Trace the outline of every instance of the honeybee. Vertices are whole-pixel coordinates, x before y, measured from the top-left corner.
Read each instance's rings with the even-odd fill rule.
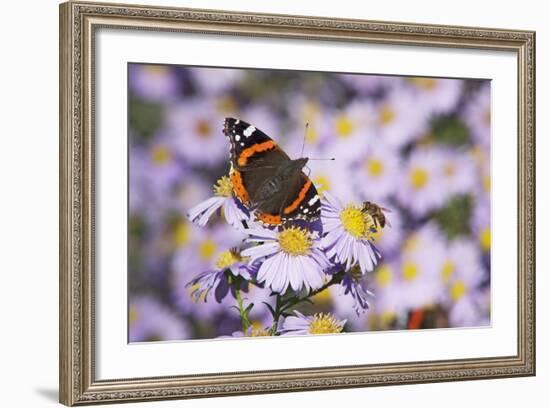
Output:
[[[369,214],[373,219],[376,229],[383,228],[387,225],[385,224],[388,223],[388,226],[392,226],[387,221],[384,212],[391,212],[389,209],[381,207],[373,202],[367,201],[363,203],[362,212]]]

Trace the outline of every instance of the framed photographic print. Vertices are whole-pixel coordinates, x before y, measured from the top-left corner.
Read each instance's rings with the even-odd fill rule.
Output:
[[[67,405],[353,387],[535,375],[535,158],[534,32],[126,5],[69,2],[60,5],[60,401]]]

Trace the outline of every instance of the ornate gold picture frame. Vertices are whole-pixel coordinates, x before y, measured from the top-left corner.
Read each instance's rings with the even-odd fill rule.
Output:
[[[123,402],[356,387],[525,376],[535,375],[535,33],[530,31],[428,25],[220,11],[76,2],[68,2],[60,5],[60,304],[60,402],[67,405],[115,402]],[[320,40],[341,43],[368,43],[392,46],[418,46],[499,51],[513,53],[517,60],[517,204],[517,353],[510,355],[446,360],[262,370],[170,376],[98,379],[96,373],[96,266],[95,195],[98,187],[96,176],[96,147],[95,52],[97,31],[105,28],[116,30],[139,30],[143,32],[193,33],[281,39]]]

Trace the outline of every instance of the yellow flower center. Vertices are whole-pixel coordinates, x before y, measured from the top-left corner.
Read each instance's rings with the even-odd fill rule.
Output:
[[[327,289],[325,289],[312,297],[314,304],[326,304],[330,303],[331,299],[330,291]]]
[[[189,227],[188,223],[183,221],[179,221],[175,226],[173,230],[172,235],[173,243],[177,246],[182,246],[186,245],[189,241],[191,230]]]
[[[129,309],[128,318],[130,326],[131,324],[135,324],[138,321],[139,317],[139,313],[136,306],[135,305],[131,305]]]
[[[156,146],[152,148],[151,153],[151,157],[154,163],[158,165],[162,165],[167,163],[169,162],[171,158],[171,154],[168,148],[167,148],[163,146]]]
[[[281,249],[288,254],[294,256],[298,256],[307,254],[312,246],[312,242],[310,234],[307,230],[297,227],[291,227],[285,229],[279,233],[278,241]]]
[[[231,113],[235,111],[237,107],[236,103],[233,97],[229,96],[221,96],[216,102],[216,106],[217,110],[223,113]]]
[[[490,193],[491,187],[491,179],[489,175],[486,175],[484,179],[484,187],[486,192],[489,193]]]
[[[387,286],[392,282],[393,278],[393,274],[392,270],[390,266],[386,264],[383,264],[378,268],[376,272],[375,279],[379,286],[383,287]]]
[[[244,336],[249,337],[263,337],[272,336],[271,332],[267,329],[261,328],[253,328]]]
[[[405,253],[409,253],[409,254],[415,251],[420,245],[420,240],[417,234],[411,234],[405,241],[403,245],[403,252]]]
[[[456,171],[455,165],[452,163],[446,163],[443,168],[443,171],[446,177],[451,177],[455,175]]]
[[[211,124],[207,121],[203,119],[196,121],[195,128],[195,130],[198,136],[202,138],[207,138],[211,136],[212,132],[212,128]]]
[[[448,282],[454,273],[456,268],[455,264],[451,261],[447,260],[443,265],[441,272],[442,278],[444,282]]]
[[[232,194],[233,189],[231,181],[229,177],[227,176],[222,176],[220,179],[219,178],[213,188],[215,196],[226,197],[230,197]]]
[[[410,78],[408,79],[411,84],[417,87],[427,91],[430,91],[436,88],[437,84],[437,80],[430,78],[422,78],[419,77],[415,78]]]
[[[467,289],[465,285],[462,281],[456,281],[451,285],[450,290],[450,294],[451,298],[455,301],[457,301],[463,297],[466,293]]]
[[[340,333],[343,329],[343,324],[336,319],[335,317],[328,313],[319,313],[314,315],[314,319],[309,326],[309,334],[325,334]]]
[[[336,131],[337,135],[343,138],[349,137],[353,132],[354,130],[354,124],[347,116],[341,115],[336,120],[336,125],[335,123]]]
[[[204,261],[211,259],[214,254],[216,250],[216,245],[212,240],[208,239],[207,239],[200,243],[199,248],[199,255]]]
[[[362,211],[362,210],[353,204],[349,204],[345,209],[340,212],[340,219],[345,230],[354,237],[360,239],[369,239],[375,230],[375,224],[371,215]]]
[[[158,65],[144,65],[142,69],[149,74],[156,76],[163,76],[168,73],[168,69],[166,66]]]
[[[379,176],[383,173],[384,169],[384,165],[383,164],[380,160],[376,159],[371,159],[367,161],[367,170],[370,175],[374,177],[378,177]]]
[[[419,273],[419,271],[418,267],[414,262],[408,261],[403,264],[402,269],[402,275],[405,280],[410,281],[416,279]]]
[[[487,252],[490,250],[491,246],[491,232],[489,227],[485,227],[487,228],[482,229],[480,233],[479,234],[479,241],[481,246],[483,250]]]
[[[317,177],[314,180],[314,184],[316,185],[318,193],[321,194],[325,191],[330,191],[330,184],[329,179],[325,176],[322,175]]]
[[[221,269],[225,269],[236,263],[241,261],[243,259],[242,258],[239,253],[235,250],[228,250],[223,252],[218,256],[218,258],[215,264],[216,268]]]
[[[489,109],[487,109],[484,114],[483,119],[486,125],[489,126],[491,121],[491,110]]]
[[[428,173],[425,169],[421,168],[416,168],[410,171],[409,178],[410,184],[416,189],[418,190],[424,188],[427,183],[429,179],[429,177]]]
[[[391,123],[395,120],[396,116],[395,112],[391,108],[390,106],[386,105],[384,106],[383,106],[379,112],[378,120],[381,125],[387,125]]]

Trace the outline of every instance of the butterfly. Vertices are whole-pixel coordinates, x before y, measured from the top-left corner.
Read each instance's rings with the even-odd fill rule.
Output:
[[[271,225],[281,225],[288,221],[299,219],[313,221],[319,218],[321,210],[320,197],[313,183],[303,171],[304,166],[308,163],[308,158],[304,157],[293,160],[278,146],[276,142],[259,129],[252,125],[239,119],[231,118],[225,118],[223,132],[229,139],[231,146],[231,163],[230,178],[234,194],[248,210],[255,213],[257,219],[264,224]]]

